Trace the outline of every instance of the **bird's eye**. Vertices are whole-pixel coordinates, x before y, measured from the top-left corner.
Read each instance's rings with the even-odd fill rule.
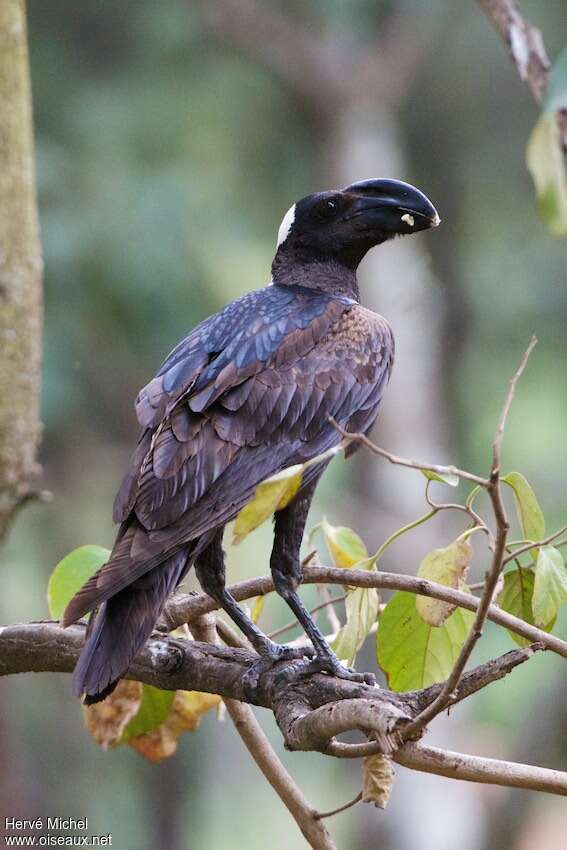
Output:
[[[328,219],[332,217],[336,212],[338,208],[338,204],[336,200],[330,199],[325,200],[323,204],[319,206],[318,213],[323,219]]]

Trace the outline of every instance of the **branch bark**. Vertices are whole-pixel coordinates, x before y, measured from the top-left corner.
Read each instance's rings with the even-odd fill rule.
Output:
[[[336,846],[316,811],[304,796],[280,761],[264,733],[250,706],[236,700],[225,698],[224,702],[237,731],[260,770],[293,816],[306,839],[314,850],[336,850]]]
[[[422,771],[450,778],[546,792],[567,797],[566,774],[559,771],[534,766],[463,754],[431,747],[418,743],[407,744],[393,755],[393,759],[399,764],[414,770]]]
[[[224,697],[224,704],[238,734],[260,770],[288,810],[313,850],[338,850],[327,830],[320,821],[318,813],[305,797],[278,757],[256,718],[250,706],[237,700]],[[204,615],[191,624],[191,630],[196,639],[211,644],[217,644],[219,636],[223,636],[226,643],[231,647],[247,648],[249,644],[213,613]]]
[[[39,472],[36,456],[41,430],[39,414],[42,302],[42,264],[36,202],[31,99],[24,0],[5,0],[0,5],[0,99],[2,103],[2,123],[0,139],[0,396],[3,400],[0,410],[0,539],[5,533],[17,507],[32,495]]]
[[[536,103],[541,105],[547,89],[551,64],[546,51],[541,31],[533,25],[521,14],[516,0],[478,0],[479,4],[504,42],[521,79],[527,84]],[[561,110],[557,116],[564,150],[567,150],[567,110]]]
[[[319,567],[305,566],[303,584],[334,584],[345,586],[407,591],[437,599],[476,612],[480,600],[474,596],[425,579],[381,571],[347,570],[325,566]],[[562,657],[567,658],[567,642],[556,636],[539,629],[491,604],[488,609],[488,619],[510,630],[532,642],[538,642]],[[179,594],[169,601],[164,619],[167,630],[171,630],[217,607],[216,603],[205,594]],[[274,591],[273,580],[266,576],[241,582],[231,586],[230,591],[236,600],[240,601]]]
[[[399,694],[319,674],[295,680],[283,687],[276,681],[282,665],[278,664],[264,675],[251,698],[254,703],[273,711],[289,748],[317,750],[332,755],[366,755],[367,751],[355,752],[361,745],[349,745],[334,741],[334,736],[344,731],[359,729],[368,736],[378,734],[379,738],[372,746],[392,752],[395,759],[417,769],[461,778],[567,794],[567,774],[523,765],[516,765],[459,754],[449,754],[444,758],[436,751],[405,745],[399,750],[400,732],[438,695],[440,686],[405,694]],[[136,659],[129,672],[130,678],[170,690],[183,689],[217,693],[228,699],[247,701],[242,684],[243,676],[256,659],[255,654],[243,649],[229,649],[213,645],[167,637],[151,639]],[[74,626],[64,630],[52,621],[3,627],[0,631],[0,675],[31,671],[72,672],[84,639],[84,626]],[[499,659],[469,672],[457,686],[454,701],[464,699],[531,657],[535,648],[514,651]]]

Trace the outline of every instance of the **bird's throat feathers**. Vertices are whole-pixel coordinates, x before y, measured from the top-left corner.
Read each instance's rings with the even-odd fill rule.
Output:
[[[283,245],[277,252],[272,264],[272,279],[274,283],[281,285],[297,285],[335,295],[347,296],[358,302],[359,298],[359,291],[356,271],[343,265],[335,260],[320,260],[303,258],[285,250]]]

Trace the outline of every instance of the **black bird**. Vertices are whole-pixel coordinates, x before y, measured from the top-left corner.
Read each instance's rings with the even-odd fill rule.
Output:
[[[440,219],[429,199],[415,187],[397,180],[371,179],[336,190],[309,195],[292,206],[281,223],[270,285],[235,300],[217,314],[203,321],[171,352],[152,381],[139,393],[135,405],[141,431],[129,470],[114,502],[114,520],[121,525],[109,561],[82,587],[69,604],[61,621],[64,627],[98,608],[74,673],[72,690],[88,704],[102,700],[112,691],[152,631],[166,601],[194,563],[202,589],[215,599],[246,635],[266,665],[285,657],[298,657],[298,652],[273,643],[253,624],[226,589],[222,539],[224,527],[253,496],[257,483],[289,466],[311,459],[342,440],[329,417],[349,432],[368,432],[374,423],[393,362],[394,344],[388,321],[360,305],[356,269],[369,249],[397,235],[405,235],[439,225]],[[347,678],[363,678],[340,664],[297,595],[301,579],[300,544],[314,491],[326,463],[309,467],[295,500],[275,515],[275,534],[270,564],[276,590],[284,598],[314,644],[315,657],[310,666]]]

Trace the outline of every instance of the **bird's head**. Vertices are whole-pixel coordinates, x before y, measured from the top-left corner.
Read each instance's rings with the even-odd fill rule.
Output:
[[[437,226],[441,221],[434,206],[420,190],[402,181],[390,179],[369,179],[354,183],[341,190],[320,192],[305,197],[293,205],[285,215],[279,229],[276,255],[273,262],[274,281],[285,282],[286,273],[295,267],[311,263],[335,263],[354,272],[368,250],[398,235],[406,235]]]

